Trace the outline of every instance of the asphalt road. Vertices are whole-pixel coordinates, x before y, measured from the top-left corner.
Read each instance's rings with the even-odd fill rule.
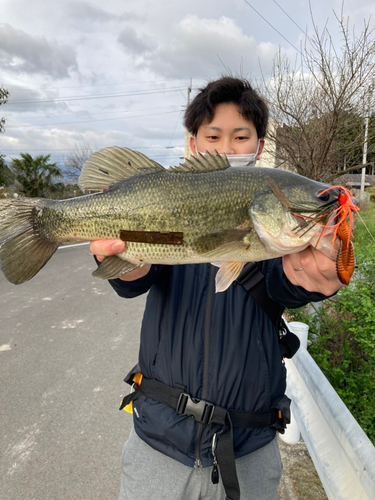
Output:
[[[129,391],[122,379],[137,361],[139,334],[145,297],[128,300],[120,299],[108,284],[90,276],[96,265],[86,246],[60,248],[42,271],[29,282],[16,286],[8,283],[0,271],[0,500],[116,500],[119,488],[121,449],[131,427],[131,416],[118,409],[121,399]]]

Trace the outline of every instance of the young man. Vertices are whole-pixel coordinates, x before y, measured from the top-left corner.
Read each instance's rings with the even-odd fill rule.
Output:
[[[239,489],[243,500],[272,500],[276,498],[282,468],[275,429],[282,429],[288,414],[288,401],[284,394],[286,378],[278,341],[278,333],[269,317],[242,285],[235,281],[225,292],[214,294],[214,279],[218,268],[209,264],[179,266],[147,265],[110,282],[120,296],[128,298],[149,292],[142,326],[139,362],[128,377],[139,371],[151,386],[146,398],[144,391],[134,402],[134,427],[123,451],[123,472],[119,500],[239,499]],[[193,154],[216,151],[229,155],[230,162],[252,165],[263,149],[268,117],[267,106],[246,80],[224,77],[207,85],[195,98],[186,110],[185,125],[193,136],[190,143]],[[286,307],[299,307],[311,301],[321,300],[337,291],[342,286],[337,277],[335,263],[311,247],[299,253],[259,263],[259,268],[265,277],[267,294],[274,301]],[[125,248],[122,241],[92,241],[91,250],[98,258],[120,252]],[[238,415],[247,417],[262,417],[262,423],[240,425],[237,421]]]

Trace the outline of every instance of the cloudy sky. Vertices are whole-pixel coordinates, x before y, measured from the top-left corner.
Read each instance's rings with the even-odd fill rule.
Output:
[[[294,60],[305,30],[311,34],[312,26],[308,0],[192,0],[185,2],[178,0],[77,0],[62,0],[55,2],[38,0],[0,0],[0,85],[12,92],[8,103],[0,107],[0,117],[6,117],[6,132],[0,136],[0,150],[8,161],[23,152],[33,154],[51,154],[51,158],[61,164],[70,150],[86,144],[95,149],[116,145],[137,149],[165,165],[177,164],[183,154],[184,136],[182,121],[190,83],[193,97],[198,88],[210,80],[228,72],[259,80],[262,71],[266,77],[270,74],[273,58],[279,48]],[[375,26],[375,5],[373,0],[345,0],[344,11],[359,34],[364,22],[372,13]],[[321,30],[327,22],[335,37],[335,21],[333,12],[341,13],[341,0],[311,0],[315,22]]]

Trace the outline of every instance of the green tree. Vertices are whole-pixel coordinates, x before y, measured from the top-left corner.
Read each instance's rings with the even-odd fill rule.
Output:
[[[29,153],[21,153],[21,159],[12,159],[11,168],[15,175],[16,180],[20,184],[20,188],[25,195],[31,197],[42,197],[48,195],[49,192],[55,191],[55,179],[63,176],[59,167],[58,169],[57,163],[50,163],[50,155],[39,155],[34,158]]]
[[[6,103],[8,99],[9,95],[9,91],[8,91],[2,87],[0,87],[0,106]],[[0,133],[4,132],[4,130],[5,118],[1,118],[0,116]],[[4,156],[0,154],[0,161],[3,161]],[[0,162],[0,166],[1,168],[1,164]],[[0,183],[1,185],[1,180]]]
[[[9,91],[8,91],[2,87],[0,87],[0,106],[4,104],[8,101],[9,93]],[[4,131],[5,118],[0,118],[0,133]]]
[[[11,185],[14,181],[15,177],[13,173],[6,164],[4,160],[0,154],[0,186],[7,186]]]

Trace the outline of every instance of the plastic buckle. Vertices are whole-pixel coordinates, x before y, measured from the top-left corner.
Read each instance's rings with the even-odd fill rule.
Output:
[[[181,393],[179,397],[176,410],[180,415],[189,416],[193,418],[200,423],[209,424],[212,418],[215,406],[205,401],[191,398],[189,394],[185,393]]]

